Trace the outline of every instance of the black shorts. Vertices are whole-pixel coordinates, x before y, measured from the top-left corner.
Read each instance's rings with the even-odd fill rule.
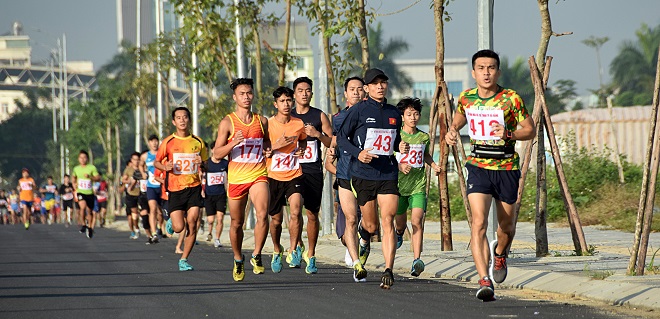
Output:
[[[148,201],[146,193],[141,193],[139,197],[138,195],[138,201],[139,209],[140,211],[145,210],[147,210],[148,212],[149,208]]]
[[[66,210],[68,208],[72,209],[73,211],[74,204],[73,206],[74,202],[73,200],[64,200],[62,201],[63,205],[63,209]]]
[[[517,200],[519,184],[521,174],[519,170],[490,170],[477,167],[473,165],[465,165],[468,173],[467,182],[467,194],[476,193],[487,194],[492,195],[494,199],[510,204],[514,204]]]
[[[138,197],[140,196],[135,196],[127,194],[125,197],[125,200],[127,211],[128,214],[132,208],[137,208],[138,206]]]
[[[269,185],[270,197],[268,208],[268,214],[272,216],[282,212],[282,207],[287,205],[287,201],[290,196],[296,193],[303,194],[303,181],[302,177],[297,177],[290,181],[281,181],[270,178],[268,178]]]
[[[341,179],[339,178],[337,179],[338,187],[348,190],[352,191],[351,180],[345,179]]]
[[[399,196],[398,185],[398,180],[367,180],[353,177],[351,181],[353,187],[357,195],[357,204],[360,206],[364,206],[368,202],[376,199],[378,195],[393,194]]]
[[[107,209],[107,201],[102,201],[104,202],[98,202],[98,206],[99,210],[102,209]]]
[[[168,206],[169,210],[168,211],[170,214],[175,211],[182,211],[187,212],[189,208],[196,207],[203,207],[203,200],[201,194],[201,186],[192,187],[186,188],[182,190],[174,192],[169,192]]]
[[[302,195],[304,199],[303,204],[304,208],[310,211],[315,214],[319,213],[321,204],[323,185],[324,187],[323,173],[310,173],[308,174],[304,174],[301,176],[302,184]]]
[[[218,212],[225,213],[227,204],[227,197],[226,192],[225,194],[215,195],[206,195],[206,198],[204,198],[204,206],[206,210],[206,216],[215,216]]]
[[[77,194],[78,201],[84,201],[89,209],[92,210],[94,207],[95,199],[95,195],[82,194],[78,193],[80,194]]]

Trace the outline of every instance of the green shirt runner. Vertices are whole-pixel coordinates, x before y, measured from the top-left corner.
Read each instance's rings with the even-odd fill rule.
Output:
[[[402,140],[410,145],[410,149],[408,154],[403,154],[397,153],[397,161],[401,164],[406,163],[412,167],[410,171],[407,175],[399,171],[398,178],[398,183],[399,191],[401,196],[408,196],[419,193],[425,193],[426,181],[424,157],[429,151],[430,138],[428,134],[418,129],[415,134],[408,134],[402,129],[400,133]]]
[[[72,175],[77,178],[77,193],[81,194],[90,195],[94,194],[92,187],[92,182],[91,177],[100,175],[99,174],[95,166],[90,164],[83,166],[79,165],[74,167]],[[85,177],[86,174],[89,177]]]

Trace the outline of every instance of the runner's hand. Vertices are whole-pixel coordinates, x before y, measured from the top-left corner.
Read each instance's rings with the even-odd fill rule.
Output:
[[[491,125],[491,130],[493,134],[493,136],[498,137],[501,139],[505,137],[506,131],[505,127],[499,123],[495,123]]]
[[[368,148],[361,151],[358,156],[358,160],[363,163],[369,163],[371,162],[373,158],[378,158],[378,155],[372,154],[368,152],[371,150],[373,150],[373,147],[369,148]]]
[[[445,136],[445,141],[448,145],[453,146],[457,144],[458,133],[453,129],[450,129]]]
[[[272,149],[270,148],[264,148],[262,153],[263,153],[264,156],[268,158],[272,157]]]
[[[329,157],[335,158],[336,156],[335,152],[335,148],[333,147],[329,147],[326,152],[326,156],[331,156]]]
[[[241,130],[237,130],[239,131],[236,131],[232,139],[235,144],[233,145],[236,146],[242,143],[245,139]]]
[[[164,163],[165,169],[165,171],[172,171],[173,167],[173,162],[171,161],[166,161],[165,165]]]
[[[409,143],[402,141],[401,140],[399,147],[399,149],[400,153],[405,154],[407,154],[408,153],[410,148]]]
[[[442,171],[442,168],[438,165],[436,163],[432,163],[431,166],[431,168],[435,171],[436,175]]]
[[[300,157],[302,158],[304,156],[305,152],[305,148],[299,148],[301,147],[297,148],[294,154],[294,156]]]
[[[305,131],[306,135],[311,136],[309,137],[319,138],[321,135],[319,131],[313,126],[309,124],[305,124]]]
[[[410,171],[412,167],[408,164],[404,164],[406,163],[402,164],[398,164],[399,171],[400,171],[405,174],[408,174]]]
[[[193,159],[193,164],[197,164],[198,165],[202,163],[202,159],[200,155],[198,154],[196,154],[194,160]]]

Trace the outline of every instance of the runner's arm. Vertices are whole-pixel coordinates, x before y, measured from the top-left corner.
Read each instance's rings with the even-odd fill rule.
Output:
[[[329,147],[332,142],[333,136],[333,131],[332,126],[328,117],[324,112],[321,112],[321,116],[322,132],[319,132],[319,136],[317,138],[323,143],[325,147]]]
[[[531,117],[527,117],[526,119],[519,123],[521,127],[515,131],[513,131],[511,135],[513,140],[526,140],[533,139],[536,134],[536,129],[533,121]]]
[[[326,170],[334,175],[336,175],[336,167],[335,163],[336,157],[335,151],[336,153],[336,136],[333,136],[332,141],[329,148],[328,148],[325,159],[324,166]]]
[[[337,147],[345,151],[352,156],[357,159],[359,155],[362,150],[358,147],[354,145],[349,139],[353,134],[355,129],[359,122],[357,110],[351,109],[348,113],[341,126],[339,129],[336,139]]]
[[[231,133],[232,127],[231,120],[226,116],[220,123],[218,129],[218,133],[214,148],[211,153],[214,159],[221,159],[230,154],[231,150],[240,143],[235,139],[230,142],[228,140]]]

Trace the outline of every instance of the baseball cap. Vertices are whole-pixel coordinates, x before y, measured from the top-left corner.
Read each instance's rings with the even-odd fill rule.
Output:
[[[370,69],[365,72],[364,81],[365,84],[369,84],[373,82],[375,79],[379,77],[385,79],[383,80],[387,80],[389,79],[382,70],[381,70],[377,68],[374,68]]]

